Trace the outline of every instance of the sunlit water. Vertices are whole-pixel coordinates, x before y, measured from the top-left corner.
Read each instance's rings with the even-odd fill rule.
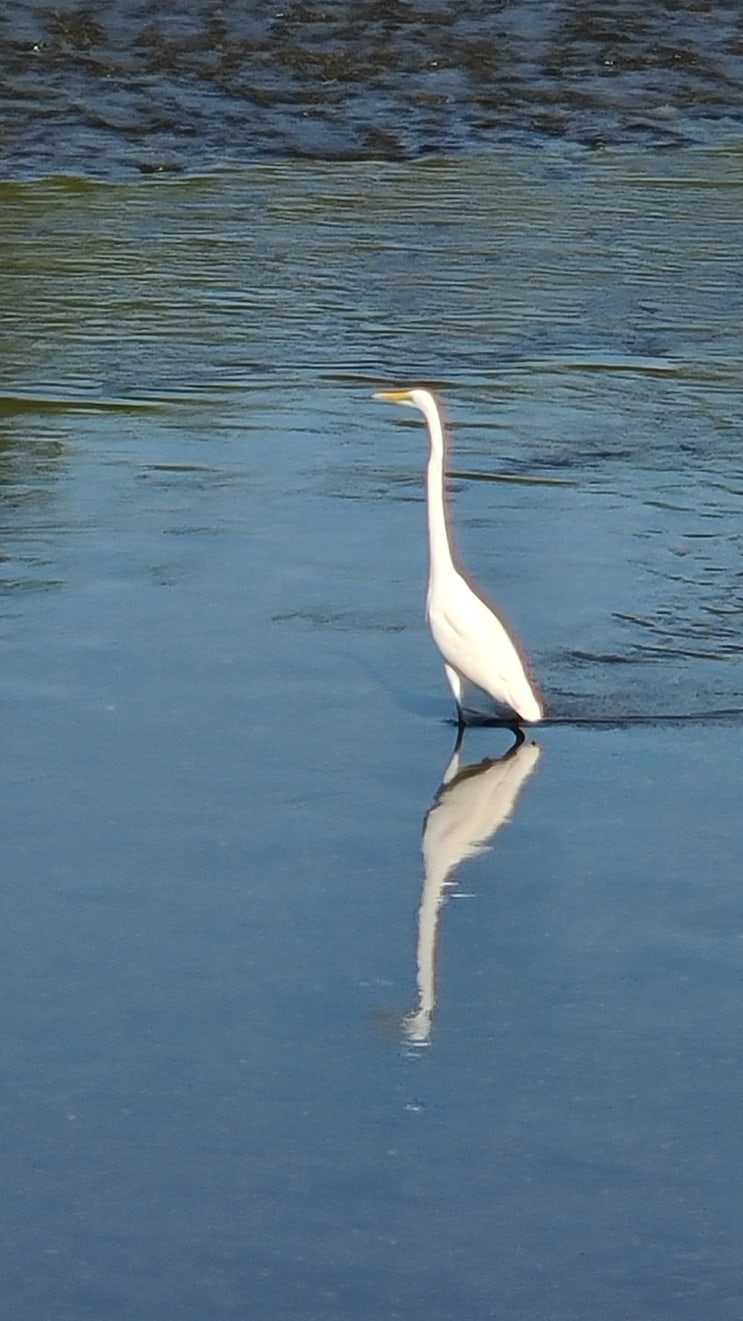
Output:
[[[47,181],[3,187],[0,628],[4,741],[2,811],[6,1182],[5,1293],[14,1317],[538,1318],[572,1321],[739,1319],[743,1298],[739,1222],[743,918],[739,773],[743,701],[741,399],[743,348],[739,157],[732,151],[591,156],[569,151],[400,166],[271,164],[189,180],[110,185]],[[471,729],[455,761],[450,692],[423,623],[425,434],[419,419],[372,402],[373,388],[423,378],[441,385],[452,422],[453,510],[463,559],[512,620],[529,652],[554,720],[510,757],[505,731]]]

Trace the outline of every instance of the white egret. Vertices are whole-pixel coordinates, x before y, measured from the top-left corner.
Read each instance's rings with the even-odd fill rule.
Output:
[[[435,642],[443,658],[446,675],[454,695],[460,727],[465,723],[462,704],[464,685],[469,681],[489,694],[497,704],[520,721],[538,722],[544,713],[542,700],[529,676],[517,644],[496,612],[465,577],[454,556],[445,495],[445,463],[446,443],[443,421],[434,395],[425,388],[377,392],[374,398],[418,408],[428,423],[430,446],[426,485],[429,547],[429,574],[426,615]]]

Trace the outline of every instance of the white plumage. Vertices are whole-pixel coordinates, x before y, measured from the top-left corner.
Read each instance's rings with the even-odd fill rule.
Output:
[[[537,723],[544,714],[542,701],[530,679],[516,643],[495,611],[472,587],[455,563],[448,524],[445,494],[445,436],[440,413],[433,393],[423,388],[379,392],[375,398],[412,406],[422,412],[428,424],[430,445],[426,487],[430,562],[426,614],[434,640],[444,660],[446,674],[454,695],[460,724],[464,722],[462,703],[464,684],[469,681],[488,693],[498,705],[524,722]]]

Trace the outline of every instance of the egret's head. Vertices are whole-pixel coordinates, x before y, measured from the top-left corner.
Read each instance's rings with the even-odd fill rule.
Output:
[[[378,400],[410,406],[425,411],[425,405],[427,401],[432,399],[431,391],[418,387],[412,389],[377,391],[373,397]]]

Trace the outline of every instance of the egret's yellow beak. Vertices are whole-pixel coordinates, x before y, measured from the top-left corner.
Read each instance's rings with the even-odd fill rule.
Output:
[[[375,392],[373,396],[377,400],[389,402],[402,403],[410,402],[410,390],[393,390],[385,391]]]

